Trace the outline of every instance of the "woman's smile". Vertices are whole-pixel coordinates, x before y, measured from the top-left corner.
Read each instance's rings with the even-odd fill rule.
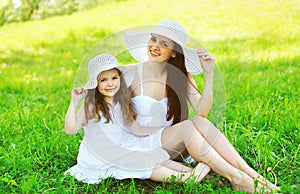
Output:
[[[150,52],[151,56],[156,57],[160,56],[160,54],[152,49],[150,49]]]
[[[171,40],[170,39],[160,35],[154,34],[153,33],[149,41],[148,42],[148,53],[149,59],[150,61],[161,62],[167,62],[173,52],[173,48],[175,43]]]

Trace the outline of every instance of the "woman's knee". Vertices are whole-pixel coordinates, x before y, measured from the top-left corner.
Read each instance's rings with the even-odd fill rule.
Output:
[[[195,116],[192,120],[193,124],[197,127],[198,130],[203,131],[203,130],[206,131],[210,126],[211,128],[212,124],[208,119],[197,115],[198,116]]]
[[[197,130],[194,124],[191,120],[186,120],[181,122],[179,127],[180,127],[179,131],[182,133],[192,133],[196,131],[197,131]]]
[[[193,124],[194,123],[196,123],[201,125],[205,125],[210,124],[210,122],[207,118],[197,115],[192,119]]]

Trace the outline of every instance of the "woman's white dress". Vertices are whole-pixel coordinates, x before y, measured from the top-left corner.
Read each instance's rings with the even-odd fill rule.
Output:
[[[172,125],[172,120],[166,120],[168,107],[167,104],[168,103],[167,98],[164,98],[160,100],[157,100],[149,96],[144,95],[144,92],[143,83],[145,83],[149,80],[144,80],[143,77],[143,63],[141,63],[137,65],[138,71],[139,80],[140,86],[139,84],[140,90],[140,95],[136,96],[132,99],[132,101],[134,105],[137,116],[137,123],[142,126],[162,126],[167,127]],[[188,163],[192,163],[197,162],[189,155],[183,160]]]

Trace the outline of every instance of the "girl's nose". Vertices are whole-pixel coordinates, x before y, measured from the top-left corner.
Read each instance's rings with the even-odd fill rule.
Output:
[[[111,80],[109,80],[108,85],[111,86],[113,85],[113,81]]]

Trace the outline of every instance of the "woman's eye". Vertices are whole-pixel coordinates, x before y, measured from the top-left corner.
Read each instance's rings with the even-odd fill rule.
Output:
[[[161,46],[166,47],[168,47],[168,44],[167,44],[163,42],[162,41]]]

